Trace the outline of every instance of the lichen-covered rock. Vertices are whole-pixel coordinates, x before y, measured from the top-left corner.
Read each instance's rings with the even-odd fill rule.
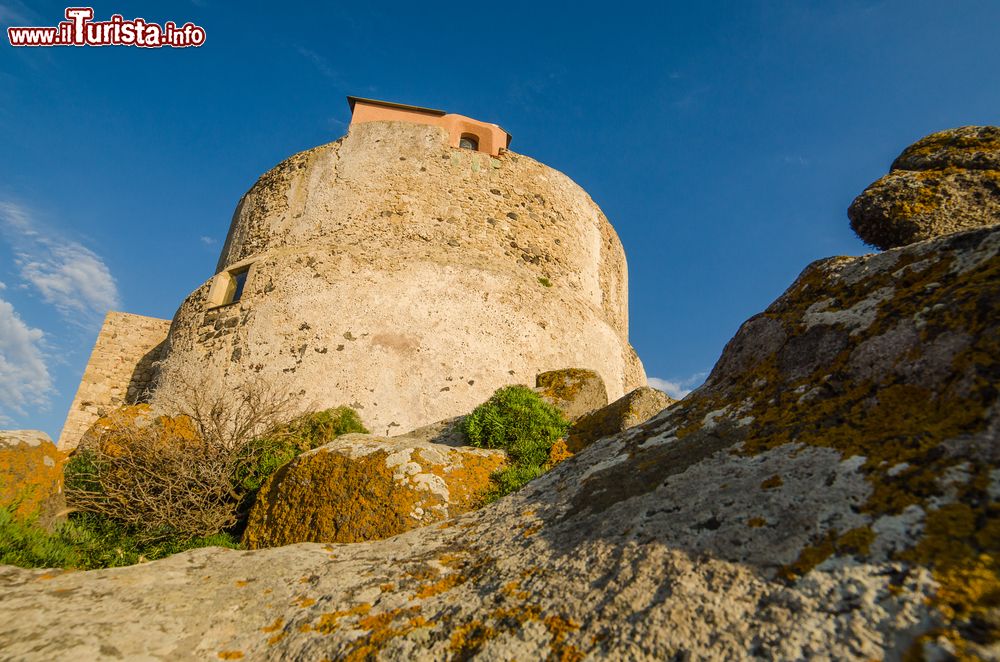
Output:
[[[965,127],[937,133],[927,137],[907,148],[894,163],[891,172],[874,183],[855,199],[848,211],[852,228],[866,242],[884,250],[957,232],[1000,223],[1000,127],[982,127]]]
[[[604,382],[599,374],[592,370],[575,368],[569,368],[540,373],[536,378],[535,391],[547,402],[561,411],[568,420],[574,421],[585,414],[608,405],[608,397]]]
[[[37,430],[2,430],[0,434],[0,508],[12,508],[15,517],[24,520],[34,520],[42,526],[48,526],[66,515],[62,512],[66,506],[63,490],[63,467],[66,457],[45,433]]]
[[[703,387],[647,422],[597,442],[511,496],[453,520],[376,542],[347,545],[308,544],[250,552],[204,548],[136,567],[73,574],[5,568],[0,572],[0,640],[10,658],[295,659],[831,659],[835,660],[997,658],[1000,536],[1000,232],[1000,228],[971,231],[863,258],[831,258],[810,265],[782,297],[741,327]]]
[[[458,418],[395,437],[390,438],[361,434],[345,434],[332,442],[300,455],[272,475],[262,487],[249,517],[243,543],[253,549],[303,542],[357,542],[380,539],[464,513],[478,505],[478,499],[490,486],[490,476],[506,461],[506,454],[501,451],[446,444],[457,439]]]
[[[925,170],[950,168],[1000,170],[1000,126],[966,126],[935,133],[925,137],[905,149],[892,165],[892,170]]]
[[[613,403],[584,415],[575,421],[569,431],[566,443],[567,448],[570,452],[577,453],[599,439],[618,433],[645,422],[676,401],[660,390],[646,386],[635,389]]]

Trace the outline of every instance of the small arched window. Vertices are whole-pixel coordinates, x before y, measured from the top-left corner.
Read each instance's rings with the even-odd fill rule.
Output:
[[[460,148],[468,149],[478,151],[479,147],[479,142],[477,137],[471,134],[462,134],[459,145]]]

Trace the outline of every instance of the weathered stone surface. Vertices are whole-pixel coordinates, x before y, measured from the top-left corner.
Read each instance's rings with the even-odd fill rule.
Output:
[[[966,126],[935,133],[925,137],[905,149],[892,165],[892,170],[926,170],[951,168],[1000,170],[1000,126]]]
[[[855,199],[848,211],[852,227],[863,240],[879,248],[888,249],[957,232],[1000,223],[1000,127],[964,127],[934,134],[912,145],[894,162],[892,171],[874,183]]]
[[[676,401],[660,390],[645,386],[634,390],[609,405],[591,412],[577,419],[569,430],[567,441],[567,447],[570,452],[577,453],[599,439],[618,433],[645,422]]]
[[[63,465],[66,459],[64,454],[58,450],[46,433],[35,430],[0,430],[0,508],[14,506],[13,512],[16,517],[27,520],[33,518],[42,526],[47,526],[66,516],[63,512],[66,506],[63,490]]]
[[[599,374],[591,370],[574,368],[544,372],[536,376],[535,391],[547,402],[561,411],[568,420],[574,421],[583,415],[607,405],[608,397],[605,385]]]
[[[258,375],[290,379],[317,408],[350,404],[374,433],[393,435],[470,411],[501,386],[529,382],[540,372],[574,365],[599,372],[613,398],[646,382],[642,367],[627,339],[627,269],[622,245],[606,217],[583,190],[563,174],[511,151],[497,157],[447,146],[447,132],[438,127],[397,122],[371,122],[353,125],[344,139],[293,156],[263,176],[239,203],[218,267],[220,274],[188,296],[173,319],[165,362],[165,375],[178,366],[212,376]],[[227,306],[213,299],[213,284],[228,277],[226,270],[250,265],[241,301]]]
[[[911,652],[943,660],[948,654],[997,658],[1000,461],[1000,229],[982,229],[861,258],[833,258],[811,264],[781,298],[741,327],[703,387],[644,424],[595,443],[513,496],[441,524],[375,542],[346,545],[305,544],[251,552],[203,549],[136,567],[80,574],[4,568],[0,574],[0,640],[8,657],[31,660],[112,658],[197,659],[356,659],[375,654],[382,659],[721,659],[900,659]]]
[[[301,542],[358,542],[380,539],[464,513],[478,505],[478,497],[490,487],[490,475],[506,461],[506,455],[501,451],[455,445],[460,419],[452,419],[401,436],[389,438],[362,434],[343,435],[330,443],[302,454],[277,471],[262,487],[250,515],[243,543],[252,549]]]

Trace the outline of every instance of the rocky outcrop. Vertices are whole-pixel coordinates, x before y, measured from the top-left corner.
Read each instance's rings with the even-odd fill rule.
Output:
[[[891,172],[871,185],[853,202],[848,211],[852,227],[863,240],[881,249],[887,249],[956,232],[1000,223],[1000,127],[986,126],[971,126],[935,133],[908,147],[893,163]]]
[[[1000,229],[981,229],[865,257],[824,259],[809,266],[781,298],[740,327],[704,386],[649,421],[590,446],[516,494],[459,518],[373,543],[346,545],[305,544],[254,552],[202,549],[141,566],[80,574],[5,568],[0,573],[0,639],[11,658],[306,659],[512,659],[898,659],[911,654],[939,660],[956,654],[994,658],[999,654],[1000,464]]]
[[[605,385],[599,374],[592,370],[576,368],[568,368],[540,373],[535,379],[535,391],[549,404],[557,408],[569,421],[573,421],[590,412],[608,405],[608,397]]]
[[[63,467],[66,457],[56,447],[46,433],[36,430],[0,430],[0,508],[11,508],[16,518],[24,520],[34,520],[42,526],[49,526],[59,519],[64,519],[66,503],[63,488]]]
[[[309,541],[347,543],[381,539],[458,515],[479,505],[479,497],[491,486],[490,477],[506,460],[505,452],[461,446],[460,419],[451,419],[401,436],[390,438],[361,434],[344,435],[325,445],[300,455],[272,475],[262,487],[250,515],[243,541],[251,549]]]
[[[645,422],[675,402],[671,397],[659,390],[646,386],[634,390],[609,405],[591,412],[577,419],[569,430],[566,442],[567,448],[570,452],[577,453],[596,441],[605,437],[613,435]]]

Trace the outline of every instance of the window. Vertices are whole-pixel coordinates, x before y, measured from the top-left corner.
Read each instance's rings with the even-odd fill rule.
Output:
[[[249,271],[249,267],[244,267],[236,271],[230,272],[230,281],[224,303],[233,303],[238,302],[241,298],[245,285]]]
[[[459,147],[461,148],[473,150],[478,152],[479,146],[478,138],[470,134],[463,134],[460,139]]]

